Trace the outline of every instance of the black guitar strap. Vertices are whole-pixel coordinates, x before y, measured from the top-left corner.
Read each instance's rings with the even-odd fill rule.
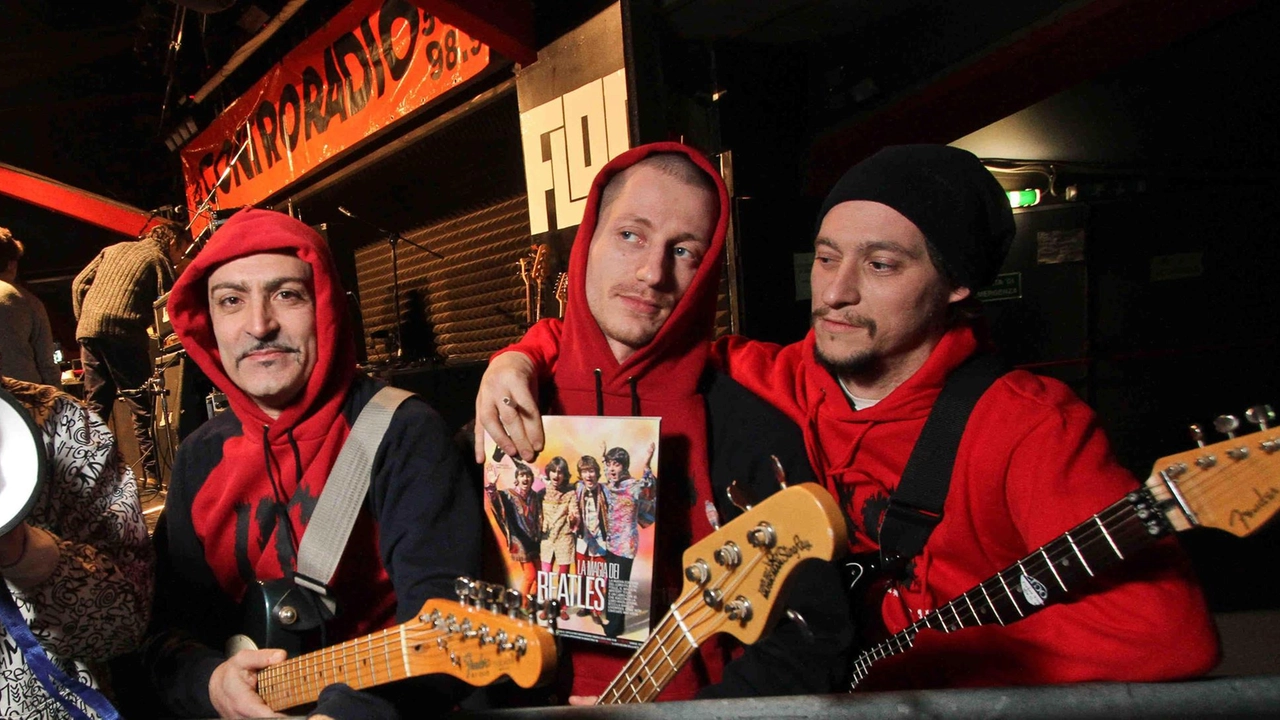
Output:
[[[891,497],[879,531],[881,568],[895,570],[922,551],[928,538],[942,518],[943,506],[948,492],[958,447],[969,417],[979,398],[1006,371],[1003,362],[994,355],[983,353],[973,356],[950,374],[913,449],[897,488]]]

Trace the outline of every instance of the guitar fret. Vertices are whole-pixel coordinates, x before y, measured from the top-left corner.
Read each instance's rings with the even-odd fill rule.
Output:
[[[674,606],[670,610],[670,615],[675,618],[679,627],[685,636],[687,642],[694,648],[698,647],[698,643],[693,637],[692,633],[686,625],[684,620]]]
[[[399,629],[401,653],[404,666],[405,677],[409,677],[412,673],[410,664],[406,633],[407,633],[405,626],[401,625]]]
[[[387,666],[388,678],[395,679],[393,667],[392,666],[390,654],[384,651],[383,656]],[[386,642],[387,632],[385,629],[382,634],[382,640],[385,648]],[[372,639],[371,644],[372,646]]]
[[[972,616],[979,626],[983,625],[978,613],[973,606],[967,592],[961,596],[963,597]]]
[[[1018,604],[1016,599],[1013,595],[1003,577],[1003,573],[999,573],[995,576],[1000,579],[1001,584],[1006,594],[1009,598],[1014,608],[1019,614],[1020,617],[1025,617],[1025,614]],[[1021,569],[1021,562],[1019,561],[1018,565]]]
[[[948,607],[951,609],[957,625],[957,629],[964,629],[964,624],[959,615],[957,609],[957,605],[953,602],[949,602],[946,607]]]
[[[376,663],[373,659],[372,651],[373,649],[372,640],[372,636],[370,635],[366,637],[368,645],[369,651],[366,657],[371,678],[374,685],[378,684],[378,680],[376,672]]]
[[[1039,551],[1051,572],[1064,592],[1069,591],[1062,579],[1059,575],[1053,563],[1045,552],[1043,546]]]
[[[994,603],[988,594],[984,583],[982,583],[977,587],[981,590],[988,607],[990,608],[998,623],[1003,626],[1005,623],[999,613]]]
[[[1074,539],[1068,531],[1064,536],[1079,559],[1082,565],[1089,576],[1093,578],[1094,574],[1087,561],[1081,553]]]
[[[1124,556],[1099,518],[1098,515],[1094,515],[1093,519],[1116,555],[1118,559],[1123,560]]]

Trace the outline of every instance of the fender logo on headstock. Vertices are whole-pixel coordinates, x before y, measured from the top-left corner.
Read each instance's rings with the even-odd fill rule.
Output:
[[[773,549],[768,553],[765,572],[761,578],[758,590],[762,597],[769,598],[779,573],[788,562],[801,553],[812,549],[812,543],[796,535],[792,546],[779,546]]]
[[[468,673],[472,673],[484,671],[490,667],[492,663],[491,659],[482,657],[478,659],[473,659],[471,653],[467,653],[460,660],[465,667]]]
[[[1278,497],[1280,497],[1280,489],[1271,486],[1265,493],[1254,488],[1253,491],[1257,497],[1257,501],[1252,508],[1244,510],[1235,509],[1230,512],[1229,525],[1233,527],[1238,519],[1245,529],[1251,530],[1250,522],[1254,516],[1263,510]]]

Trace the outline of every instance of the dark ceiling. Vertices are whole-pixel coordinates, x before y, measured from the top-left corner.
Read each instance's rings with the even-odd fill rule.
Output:
[[[10,0],[0,4],[0,161],[146,210],[182,203],[180,164],[163,142],[176,125],[191,115],[202,128],[216,113],[351,0],[307,0],[281,30],[198,106],[186,102],[251,36],[288,4],[286,0],[105,0],[90,3],[68,0]],[[963,4],[947,0],[653,0],[663,21],[682,41],[710,47],[762,47],[764,52],[795,53],[800,46],[810,66],[823,68],[798,81],[810,84],[818,122],[804,130],[821,143],[823,129],[869,117],[872,130],[879,111],[881,129],[900,126],[894,111],[916,118],[960,116],[955,102],[943,93],[931,98],[920,88],[939,87],[957,97],[971,97],[973,85],[946,83],[994,55],[1005,72],[1025,57],[1042,69],[1054,63],[1051,51],[1017,51],[1029,37],[1048,32],[1045,42],[1106,32],[1071,24],[1093,12],[1100,25],[1122,26],[1127,13],[1138,16],[1132,27],[1156,26],[1162,4],[1151,0],[988,0]],[[54,276],[81,266],[97,248],[120,239],[116,235],[0,196],[0,224],[23,229],[29,239],[27,274]],[[534,0],[536,42],[544,44],[611,2],[607,0]],[[1076,56],[1059,62],[1095,71],[1090,57]],[[1057,90],[1046,83],[1036,98],[1002,111],[1009,113]],[[42,249],[30,241],[35,233],[57,240]],[[999,109],[1000,97],[967,103]],[[951,138],[999,118],[967,118],[976,124]],[[1248,5],[1247,0],[1225,0],[1208,5]],[[1110,40],[1113,56],[1129,39]],[[1171,0],[1182,9],[1199,5],[1187,0]],[[838,149],[849,133],[828,143]],[[868,133],[869,141],[881,142],[883,134]],[[925,101],[902,104],[903,95]],[[1138,46],[1149,32],[1132,36]],[[1072,81],[1069,70],[1058,79]]]

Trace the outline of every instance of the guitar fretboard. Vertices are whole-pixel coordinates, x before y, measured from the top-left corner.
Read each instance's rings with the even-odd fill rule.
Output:
[[[868,674],[874,662],[910,649],[920,631],[926,628],[950,633],[967,627],[992,624],[1008,625],[1062,599],[1069,591],[1101,571],[1151,543],[1169,529],[1151,494],[1144,489],[1134,492],[968,591],[928,614],[912,625],[861,654],[854,662],[851,686],[856,687]]]
[[[674,606],[663,618],[656,629],[632,657],[601,695],[597,704],[623,704],[648,702],[654,699],[684,665],[690,654],[697,648],[697,642],[690,633],[684,619]]]
[[[258,692],[266,704],[274,710],[283,710],[315,702],[324,688],[333,683],[344,683],[358,690],[399,680],[412,676],[409,656],[411,651],[410,643],[423,643],[421,636],[410,640],[407,626],[401,625],[295,658],[264,669],[258,673]]]

